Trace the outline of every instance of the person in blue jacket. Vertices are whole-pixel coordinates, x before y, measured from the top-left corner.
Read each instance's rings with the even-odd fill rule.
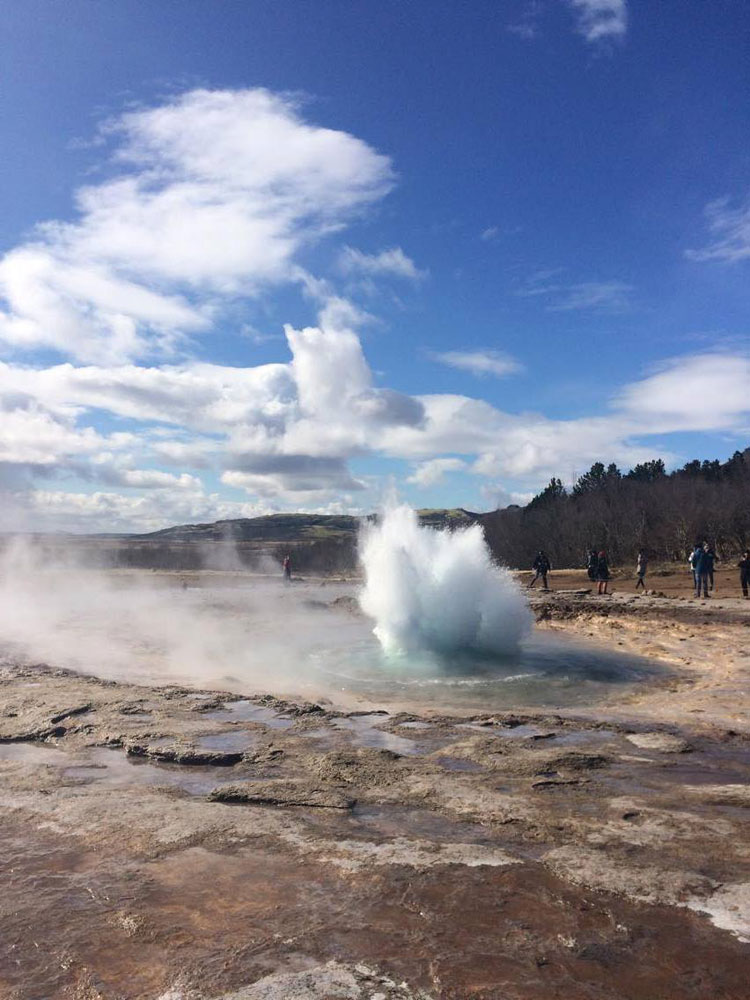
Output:
[[[695,597],[701,597],[701,588],[703,591],[703,599],[709,598],[708,587],[709,565],[711,561],[709,558],[707,543],[706,545],[696,547],[693,556],[693,570],[695,577]]]

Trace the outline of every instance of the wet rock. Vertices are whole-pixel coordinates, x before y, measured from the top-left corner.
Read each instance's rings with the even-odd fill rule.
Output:
[[[683,905],[689,899],[699,897],[705,899],[717,888],[717,883],[696,872],[671,870],[653,865],[631,865],[605,851],[570,845],[553,849],[543,854],[542,862],[560,877],[574,884],[597,890],[618,893],[636,901],[654,904]]]
[[[532,781],[532,789],[546,789],[561,786],[566,786],[579,785],[588,783],[588,779],[582,778],[546,777]]]
[[[285,755],[284,749],[273,747],[265,747],[243,754],[243,762],[251,764],[265,764],[280,761]]]
[[[702,899],[696,898],[689,900],[686,905],[691,909],[708,915],[714,925],[729,931],[745,943],[750,943],[750,882],[720,886],[710,897]]]
[[[325,709],[320,704],[307,702],[299,705],[292,705],[285,709],[286,713],[293,716],[301,717],[313,715],[326,715]]]
[[[413,991],[404,983],[398,984],[388,977],[383,976],[363,965],[345,965],[334,961],[324,966],[320,966],[301,972],[278,974],[265,977],[253,984],[230,994],[226,994],[217,1000],[377,1000],[433,1000],[429,995],[420,991]]]
[[[92,703],[87,703],[85,704],[71,707],[62,710],[51,716],[50,721],[52,725],[58,724],[68,718],[86,713],[92,710]]]
[[[560,753],[550,752],[536,758],[543,770],[566,770],[578,772],[598,769],[608,766],[612,761],[607,755],[572,751]],[[542,771],[536,771],[538,773],[543,775]]]
[[[356,800],[343,792],[336,789],[312,786],[304,782],[273,780],[271,781],[253,781],[221,786],[212,790],[208,796],[210,801],[264,805],[297,806],[346,810],[353,807]]]
[[[376,866],[400,865],[422,871],[435,867],[447,865],[457,865],[470,868],[483,867],[499,867],[521,864],[522,860],[497,847],[470,843],[443,843],[398,837],[381,843],[356,840],[331,842],[328,848],[322,848],[320,859],[351,872]]]
[[[750,807],[750,784],[728,784],[724,785],[689,785],[683,786],[683,791],[693,798],[709,804],[729,805],[737,807]]]
[[[627,740],[641,749],[670,753],[684,753],[693,750],[692,746],[684,739],[667,733],[652,732],[634,733],[625,735]]]
[[[134,702],[121,705],[118,710],[119,714],[128,715],[138,715],[145,714],[147,710],[144,702]]]
[[[336,784],[355,784],[360,786],[381,785],[390,785],[400,780],[404,769],[407,765],[404,757],[393,751],[383,749],[361,748],[354,751],[336,751],[326,754],[315,762],[314,769],[323,780]]]
[[[232,766],[240,762],[243,758],[243,753],[215,750],[174,747],[164,747],[135,743],[129,743],[126,747],[126,753],[130,756],[144,757],[162,762],[186,765],[207,766]]]
[[[228,698],[220,697],[209,697],[196,701],[191,707],[191,711],[199,713],[206,713],[223,709]]]

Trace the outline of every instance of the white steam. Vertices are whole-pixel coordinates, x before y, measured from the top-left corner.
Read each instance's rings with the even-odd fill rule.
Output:
[[[148,684],[161,683],[195,684],[252,693],[316,696],[327,687],[311,666],[310,654],[329,645],[331,633],[345,646],[360,641],[365,630],[363,622],[330,604],[346,589],[334,583],[321,587],[321,581],[284,587],[279,563],[269,560],[267,576],[261,560],[253,572],[235,572],[231,544],[219,543],[211,554],[212,570],[188,573],[96,568],[85,564],[86,542],[46,547],[17,538],[0,549],[0,670],[3,662],[43,662],[114,680]]]
[[[471,651],[504,655],[516,652],[522,639],[530,630],[532,619],[527,604],[509,572],[493,563],[479,525],[450,532],[420,527],[416,513],[406,505],[389,507],[376,525],[365,528],[359,549],[367,580],[359,601],[363,611],[376,621],[375,633],[386,652],[406,652],[426,649],[437,652]]]

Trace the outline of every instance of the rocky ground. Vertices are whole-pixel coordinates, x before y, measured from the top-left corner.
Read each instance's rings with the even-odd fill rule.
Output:
[[[6,661],[0,672],[0,882],[0,996],[5,1000],[179,1000],[328,998],[498,1000],[730,1000],[750,997],[750,744],[746,605],[734,598],[698,603],[660,596],[596,598],[574,585],[532,598],[539,625],[652,656],[671,667],[664,679],[593,710],[452,715],[338,711],[328,703],[297,703],[172,686],[147,688],[82,676],[47,665]]]

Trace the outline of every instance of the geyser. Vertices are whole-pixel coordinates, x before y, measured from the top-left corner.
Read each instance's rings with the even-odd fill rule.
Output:
[[[386,652],[392,653],[428,650],[439,653],[470,651],[486,654],[510,655],[516,652],[522,639],[530,630],[532,617],[527,604],[509,572],[493,563],[479,525],[453,531],[440,531],[420,526],[415,512],[405,504],[388,508],[377,523],[364,529],[360,549],[366,580],[360,599],[362,610],[376,621],[374,632]]]

